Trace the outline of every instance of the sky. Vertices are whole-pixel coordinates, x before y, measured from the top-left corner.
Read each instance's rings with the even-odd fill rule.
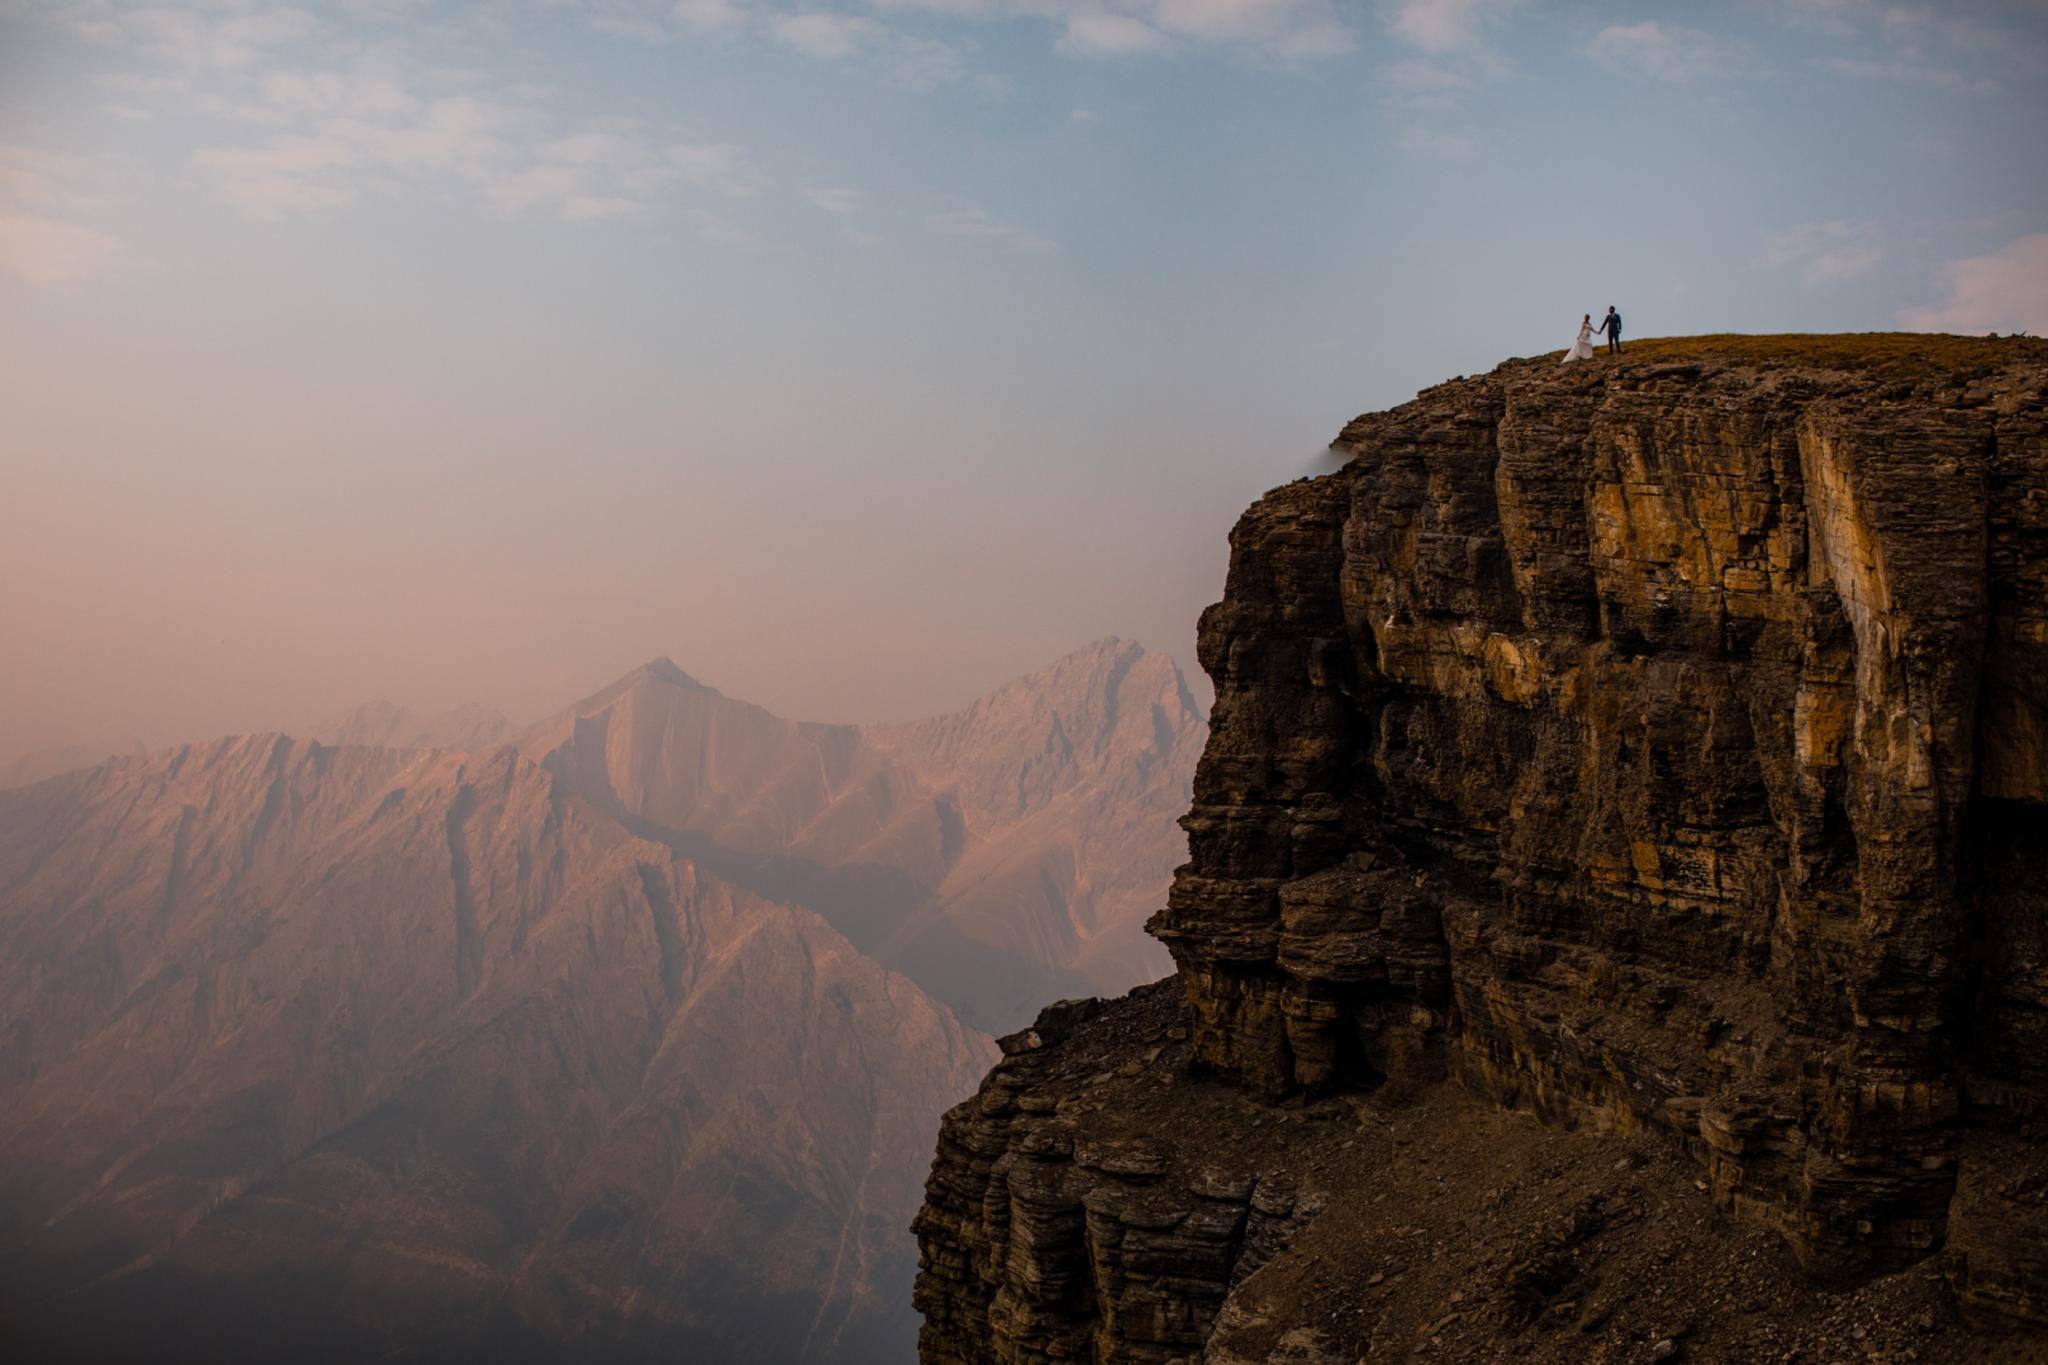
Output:
[[[1308,472],[1343,422],[1445,378],[1565,345],[1581,313],[1619,304],[1632,337],[1738,330],[2048,330],[2048,0],[1698,0],[844,0],[348,0],[344,2],[0,0],[0,757],[122,735],[157,743],[309,723],[375,697],[429,710],[476,701],[531,719],[660,654],[729,693],[808,719],[897,719],[949,709],[1096,636],[1123,634],[1192,663],[1195,616],[1221,592],[1229,524],[1260,491]]]

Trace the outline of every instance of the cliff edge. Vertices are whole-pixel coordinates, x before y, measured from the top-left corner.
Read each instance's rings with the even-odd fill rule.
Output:
[[[1174,955],[1176,977],[1117,1002],[1066,1002],[1014,1037],[978,1095],[948,1114],[917,1227],[925,1362],[1358,1360],[1437,1352],[1454,1359],[2037,1358],[2048,1311],[2048,609],[2048,342],[1874,335],[1635,342],[1621,362],[1514,361],[1347,426],[1339,471],[1270,492],[1236,526],[1225,598],[1201,618],[1200,657],[1218,692],[1186,828],[1191,856],[1150,927]]]

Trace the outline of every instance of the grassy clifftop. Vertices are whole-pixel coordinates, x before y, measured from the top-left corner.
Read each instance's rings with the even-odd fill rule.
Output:
[[[1624,339],[1624,360],[1668,362],[1701,361],[1798,364],[1837,369],[1897,368],[1957,370],[2048,360],[2048,339],[2021,336],[1973,337],[1928,333],[1876,332],[1869,333],[1773,334],[1714,334],[1686,337]]]

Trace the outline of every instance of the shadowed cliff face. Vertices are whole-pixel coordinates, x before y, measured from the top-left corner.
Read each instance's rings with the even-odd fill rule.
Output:
[[[905,725],[859,726],[791,722],[707,688],[663,660],[528,730],[518,747],[645,837],[661,840],[727,881],[818,913],[879,961],[904,973],[980,1028],[1013,1028],[1049,999],[1079,992],[1122,989],[1164,971],[1166,955],[1143,931],[1186,847],[1174,823],[1183,809],[1206,728],[1171,658],[1109,638],[998,690],[959,713]]]
[[[1899,1268],[1942,1248],[1961,1301],[1978,1321],[2048,1322],[2038,1147],[2021,1135],[2042,1110],[2048,998],[2042,891],[2048,798],[2048,347],[1973,343],[1961,360],[1872,366],[1724,352],[1569,368],[1535,360],[1443,386],[1345,429],[1340,472],[1273,491],[1238,523],[1225,599],[1202,617],[1201,658],[1218,689],[1187,827],[1191,857],[1152,927],[1176,959],[1188,1067],[1276,1101],[1336,1093],[1424,1096],[1443,1078],[1566,1127],[1672,1143],[1695,1158],[1715,1206],[1776,1233],[1812,1277],[1851,1280]],[[1172,1124],[1122,1164],[1081,1159],[1116,1127],[1035,1058],[1040,1048],[1093,1048],[1107,1075],[1134,1061],[1103,1040],[1058,1044],[1054,1027],[1020,1037],[979,1098],[949,1115],[920,1225],[925,1360],[1173,1360],[1254,1311],[1240,1289],[1300,1272],[1252,1236],[1260,1205],[1159,1176],[1180,1161]],[[1251,1182],[1307,1179],[1252,1132],[1200,1179]],[[1355,1359],[1371,1323],[1342,1339],[1303,1324],[1300,1360]],[[1310,1180],[1340,1191],[1376,1176],[1341,1154]],[[1551,1351],[1506,1317],[1493,1347]],[[1207,1268],[1174,1281],[1182,1254]]]
[[[917,1201],[918,1155],[939,1109],[988,1064],[989,1046],[911,984],[877,966],[812,914],[738,892],[587,805],[509,749],[493,756],[321,746],[261,736],[197,746],[0,794],[0,1131],[0,1330],[35,1359],[375,1358],[401,1345],[415,1358],[892,1360],[906,1351],[909,1250],[899,1232]]]

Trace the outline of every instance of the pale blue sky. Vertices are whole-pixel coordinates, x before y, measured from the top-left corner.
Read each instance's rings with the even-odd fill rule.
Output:
[[[536,712],[660,652],[734,693],[820,719],[901,716],[952,705],[1087,638],[1114,631],[1190,659],[1194,614],[1219,592],[1228,525],[1250,497],[1300,472],[1344,420],[1447,376],[1564,344],[1580,313],[1619,303],[1635,336],[1720,330],[2048,329],[2048,3],[1753,0],[1690,4],[1521,0],[858,0],[835,7],[728,0],[381,0],[312,4],[0,0],[0,353],[10,418],[1,440],[1,754],[120,732],[155,740],[304,720],[369,696]]]

